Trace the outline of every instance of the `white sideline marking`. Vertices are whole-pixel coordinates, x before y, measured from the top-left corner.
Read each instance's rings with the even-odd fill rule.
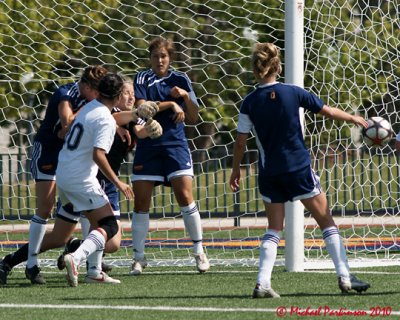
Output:
[[[63,304],[59,305],[45,304],[0,304],[0,308],[22,308],[37,309],[41,308],[50,309],[86,309],[127,310],[143,310],[166,311],[193,311],[197,312],[201,311],[208,312],[272,312],[276,313],[276,309],[264,308],[223,308],[201,307],[181,307],[159,306],[127,306],[119,305],[121,306],[89,305],[83,305]]]
[[[181,307],[159,306],[151,307],[153,306],[115,306],[93,305],[77,305],[65,304],[59,305],[43,304],[39,305],[33,304],[0,304],[0,308],[12,308],[19,307],[17,308],[38,309],[38,308],[45,309],[91,309],[120,310],[139,310],[162,311],[179,311],[202,312],[265,312],[272,313],[276,314],[280,307],[275,308],[277,309],[265,308],[222,308],[200,307]],[[396,315],[396,316],[400,315],[400,311],[392,311],[391,314],[392,316]],[[370,314],[371,310],[356,310],[359,311],[364,311],[368,314]]]
[[[192,270],[194,271],[186,270],[176,270],[172,271],[168,270],[162,271],[152,271],[147,268],[145,274],[152,275],[175,274],[198,274],[198,271]],[[257,269],[253,270],[242,270],[244,271],[238,270],[212,270],[207,273],[220,274],[242,274],[246,273],[251,274],[258,273]],[[370,274],[391,275],[400,275],[400,272],[378,271],[367,271],[358,269],[353,271],[352,273],[357,274]],[[337,273],[333,270],[305,270],[304,273],[313,273],[328,274],[332,274]],[[41,270],[41,273],[46,274],[61,274],[65,271],[54,270],[56,271],[45,270]],[[15,270],[16,273],[24,273],[25,268],[17,267],[13,268],[13,272]],[[116,274],[116,276],[124,274]],[[116,271],[118,268],[116,266]]]

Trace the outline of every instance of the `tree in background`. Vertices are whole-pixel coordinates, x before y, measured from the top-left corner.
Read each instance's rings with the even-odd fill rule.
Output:
[[[1,126],[13,126],[9,145],[22,147],[30,144],[30,135],[34,133],[49,97],[57,84],[77,79],[79,69],[90,64],[104,64],[132,76],[139,70],[147,67],[149,41],[158,35],[171,38],[176,42],[178,55],[174,64],[177,69],[187,72],[192,79],[201,107],[199,124],[187,128],[199,158],[203,159],[218,154],[219,158],[228,157],[235,134],[234,130],[241,100],[254,86],[249,57],[254,42],[274,42],[284,50],[284,1],[247,1],[237,0],[221,1],[181,0],[134,2],[128,0],[82,1],[61,0],[57,1],[5,0],[0,3],[0,80],[3,84],[0,89]],[[399,74],[398,50],[400,46],[399,28],[394,5],[392,1],[319,1],[305,0],[305,86],[329,103],[347,110],[352,109],[366,115],[383,115],[396,109],[399,84],[395,74]],[[351,144],[349,128],[337,129],[321,120],[316,126],[334,130],[321,136],[314,134],[316,128],[308,127],[308,143],[313,144],[315,139],[319,139],[320,149],[331,147],[330,139],[338,135],[349,138],[341,141],[344,148]],[[398,122],[397,114],[393,113],[392,123]],[[24,82],[32,73],[34,78]]]

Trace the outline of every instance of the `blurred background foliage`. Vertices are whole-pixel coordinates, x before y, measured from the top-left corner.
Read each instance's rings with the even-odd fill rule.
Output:
[[[133,77],[137,71],[148,67],[148,43],[158,35],[174,40],[177,52],[173,65],[176,69],[187,72],[192,81],[201,106],[200,119],[197,125],[186,127],[194,149],[203,150],[210,156],[224,157],[230,155],[241,100],[255,85],[250,66],[251,46],[256,42],[273,42],[282,49],[282,59],[284,64],[284,1],[199,0],[138,1],[92,0],[5,0],[0,2],[0,126],[10,128],[9,147],[24,148],[31,145],[35,131],[40,124],[48,100],[57,85],[77,80],[83,67],[92,64],[100,64]],[[305,68],[304,87],[318,95],[327,103],[352,112],[357,112],[367,117],[379,115],[389,119],[397,131],[399,101],[400,47],[399,5],[397,1],[345,0],[306,0],[304,15]],[[354,142],[350,127],[323,121],[318,116],[306,114],[306,139],[311,148],[317,144],[321,153],[337,148],[349,148]],[[285,82],[284,72],[279,80]],[[253,139],[248,148],[255,147]]]

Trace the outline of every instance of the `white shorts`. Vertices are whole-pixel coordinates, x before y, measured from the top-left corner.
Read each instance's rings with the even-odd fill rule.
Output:
[[[62,206],[66,205],[68,203],[72,203],[74,211],[88,211],[100,208],[109,203],[108,198],[103,189],[99,185],[91,188],[85,191],[80,190],[74,191],[68,191],[64,190],[60,187],[58,187],[58,191]]]

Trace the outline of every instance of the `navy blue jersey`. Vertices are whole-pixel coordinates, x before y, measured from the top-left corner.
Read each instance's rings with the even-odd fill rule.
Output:
[[[136,100],[143,99],[147,101],[175,101],[185,112],[184,99],[182,98],[175,99],[170,94],[171,89],[176,86],[180,87],[188,92],[192,101],[197,104],[197,99],[189,79],[184,73],[173,70],[169,70],[168,76],[160,78],[151,70],[147,70],[138,73],[135,77],[134,83],[135,95]],[[185,145],[187,142],[184,130],[184,123],[174,123],[173,117],[176,115],[171,109],[167,109],[156,114],[154,118],[159,122],[163,129],[162,137],[155,139],[148,138],[137,140],[137,147],[146,146],[146,147],[168,145]]]
[[[80,93],[78,83],[69,83],[59,87],[54,93],[50,99],[47,106],[45,116],[38,131],[36,135],[35,140],[40,142],[46,145],[52,146],[61,150],[64,141],[60,139],[56,136],[61,127],[59,116],[58,109],[60,102],[65,101],[69,101],[72,107],[72,111],[75,113],[83,106],[89,101],[80,96]]]
[[[248,133],[253,129],[259,151],[259,166],[263,173],[269,176],[273,176],[295,171],[310,165],[311,161],[309,153],[305,145],[301,127],[299,109],[302,107],[314,113],[319,113],[324,104],[317,96],[297,86],[279,83],[259,85],[256,89],[246,96],[242,103],[239,116],[238,133]]]

